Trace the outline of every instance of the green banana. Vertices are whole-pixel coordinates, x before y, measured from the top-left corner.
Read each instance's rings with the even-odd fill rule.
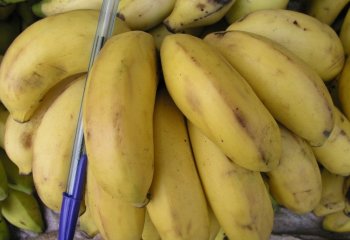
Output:
[[[10,160],[5,152],[1,148],[0,151],[0,160],[2,163],[5,169],[7,177],[8,185],[10,188],[18,190],[28,194],[30,194],[34,192],[34,183],[33,178],[31,174],[27,175],[21,175],[20,176],[18,167]]]
[[[11,237],[8,224],[5,219],[6,218],[3,218],[0,214],[0,240],[10,240],[11,238]]]
[[[45,229],[43,217],[41,211],[39,204],[37,200],[33,195],[24,193],[10,188],[8,197],[2,202],[1,212],[4,218],[10,223],[18,228],[28,230],[37,233],[42,233]]]

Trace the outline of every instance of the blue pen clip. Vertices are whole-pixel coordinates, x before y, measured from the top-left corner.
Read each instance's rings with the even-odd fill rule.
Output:
[[[85,149],[82,121],[82,110],[84,95],[83,93],[78,120],[77,128],[73,147],[70,170],[67,185],[67,191],[63,195],[60,215],[58,239],[61,240],[71,240],[74,238],[75,230],[77,222],[85,184],[87,163],[87,157]],[[98,54],[105,42],[113,33],[115,21],[119,0],[103,0],[92,50],[89,63],[87,76]]]

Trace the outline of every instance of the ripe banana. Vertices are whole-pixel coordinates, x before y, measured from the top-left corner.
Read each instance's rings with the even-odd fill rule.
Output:
[[[221,227],[220,224],[217,219],[214,212],[213,212],[212,208],[211,208],[209,203],[207,203],[208,207],[209,218],[210,222],[209,233],[209,240],[215,240],[215,239],[219,232]]]
[[[37,233],[43,232],[45,227],[43,218],[39,204],[37,200],[33,195],[24,193],[13,189],[9,189],[9,194],[7,198],[2,202],[1,212],[4,218],[10,223],[18,228],[28,230]]]
[[[260,10],[247,15],[229,26],[226,30],[240,30],[255,33],[266,37],[282,45],[304,61],[319,74],[320,77],[325,81],[333,79],[342,69],[344,62],[344,51],[340,40],[337,34],[331,27],[308,15],[295,11],[279,9],[272,9],[270,10]]]
[[[131,31],[116,36],[109,39],[104,46],[94,64],[89,75],[84,107],[83,121],[87,153],[89,158],[89,163],[100,187],[112,196],[121,198],[137,206],[142,206],[148,201],[147,194],[152,181],[154,156],[153,147],[153,111],[158,80],[157,75],[156,51],[154,41],[150,34],[140,31]]]
[[[42,0],[32,5],[32,10],[35,15],[39,17],[44,17],[67,12],[75,10],[87,9],[98,10],[100,9],[102,4],[102,0],[88,0],[90,1],[82,0]]]
[[[178,32],[182,30],[187,28],[207,26],[213,24],[217,22],[224,17],[224,16],[235,2],[235,0],[216,0],[212,1],[190,0],[176,0],[173,10],[170,14],[163,22],[166,26],[171,32]]]
[[[33,149],[33,142],[34,136],[39,125],[43,117],[47,110],[51,105],[54,100],[64,91],[67,86],[72,80],[77,78],[77,76],[74,76],[62,81],[54,87],[46,94],[41,103],[34,113],[32,117],[26,122],[22,123],[15,120],[11,117],[7,119],[5,131],[5,141],[4,146],[7,154],[11,160],[13,162],[18,166],[20,173],[25,175],[31,173],[32,169]]]
[[[143,230],[142,235],[142,240],[161,240],[161,239],[158,232],[149,216],[148,211],[146,211],[145,217],[145,221]]]
[[[85,81],[84,75],[77,79],[59,96],[56,99],[47,110],[40,123],[33,140],[33,153],[32,172],[36,190],[41,200],[46,206],[54,211],[60,211],[62,200],[62,194],[66,189],[69,172],[71,156],[78,117]]]
[[[155,156],[153,181],[150,189],[151,199],[147,206],[147,210],[151,219],[159,233],[161,239],[177,239],[180,235],[182,239],[187,239],[208,240],[209,236],[209,215],[205,197],[195,165],[187,132],[185,119],[183,115],[163,87],[158,93],[156,100],[154,116],[154,146]]]
[[[221,227],[215,238],[215,240],[229,240],[222,227]]]
[[[350,54],[350,10],[348,10],[342,24],[340,31],[339,36],[344,48],[345,53],[349,56]]]
[[[265,37],[252,33],[240,31],[225,31],[209,34],[204,39],[205,41],[218,49],[232,65],[247,81],[264,104],[277,121],[281,123],[293,132],[307,140],[312,146],[320,146],[325,142],[334,126],[333,105],[331,97],[324,83],[318,75],[302,61],[286,49]]]
[[[10,240],[11,238],[11,236],[8,225],[5,219],[1,216],[0,217],[0,240]]]
[[[40,103],[45,94],[54,86],[59,82],[69,76],[79,73],[83,73],[87,71],[88,64],[93,40],[96,30],[99,12],[95,10],[79,10],[56,15],[42,19],[34,23],[19,35],[9,48],[0,66],[0,99],[9,111],[14,119],[20,122],[28,121]],[[125,23],[117,19],[116,28],[116,33],[127,31]]]
[[[330,173],[327,169],[323,168],[321,171],[322,185],[322,192],[321,199],[317,206],[313,209],[313,213],[317,216],[323,216],[343,210],[345,206],[345,200],[343,190],[344,183],[345,177]]]
[[[302,214],[312,211],[321,200],[322,186],[321,174],[315,157],[309,144],[299,137],[281,125],[280,127],[282,138],[282,154],[279,165],[271,171],[266,173],[271,194],[279,204],[296,213]]]
[[[345,65],[340,76],[338,80],[338,94],[341,107],[342,111],[349,120],[350,118],[350,100],[349,96],[350,88],[350,58],[347,58]]]
[[[224,153],[197,128],[192,123],[188,121],[190,139],[197,167],[207,198],[218,221],[230,240],[240,240],[245,239],[256,240],[268,240],[271,233],[273,224],[273,211],[269,196],[260,173],[251,171],[240,167],[227,158]]]
[[[345,6],[349,3],[349,0],[336,0],[338,1],[330,0],[311,0],[307,9],[306,14],[316,18],[317,19],[326,24],[331,25]]]
[[[7,109],[1,104],[0,105],[0,147],[3,148],[4,148],[5,129],[6,122],[9,115],[9,113]]]
[[[350,232],[350,217],[345,214],[344,213],[343,211],[339,211],[339,212],[332,213],[328,215],[325,216],[322,221],[322,226],[325,230],[333,232],[337,232],[341,233]]]
[[[118,9],[118,16],[125,21],[130,28],[134,30],[142,30],[146,31],[159,24],[168,16],[174,7],[175,0],[121,0]]]
[[[346,176],[350,175],[350,141],[349,143],[350,135],[350,122],[342,113],[338,108],[334,107],[334,111],[335,123],[334,127],[329,137],[322,146],[312,148],[317,159],[326,169],[335,174]]]
[[[7,198],[8,194],[8,183],[6,171],[1,160],[1,154],[0,157],[0,201],[1,201]],[[4,150],[0,149],[1,152]]]
[[[174,34],[166,37],[163,42],[160,53],[163,73],[167,89],[178,107],[190,121],[199,128],[213,141],[219,146],[230,159],[240,166],[257,171],[269,171],[278,165],[281,150],[280,133],[276,122],[245,80],[214,48],[199,38],[186,34]]]
[[[31,174],[27,175],[23,175],[19,174],[19,170],[17,166],[10,160],[5,151],[1,150],[0,151],[0,160],[4,167],[7,177],[8,186],[13,189],[23,192],[27,194],[30,194],[34,192],[34,186],[33,177]]]
[[[253,12],[264,9],[286,9],[287,5],[289,1],[287,0],[262,1],[260,0],[237,0],[234,4],[229,10],[225,16],[226,21],[230,24],[231,24],[239,19],[252,12]]]
[[[88,238],[92,238],[96,235],[98,234],[98,229],[92,215],[91,210],[89,206],[88,198],[88,194],[85,194],[84,196],[85,208],[85,212],[80,215],[78,219],[79,229],[80,230],[85,234],[86,234]]]
[[[98,184],[97,180],[93,174],[91,167],[88,164],[87,181],[87,200],[91,215],[103,239],[108,240],[137,240],[141,239],[145,218],[145,208],[137,208],[122,199],[113,196],[109,194]]]

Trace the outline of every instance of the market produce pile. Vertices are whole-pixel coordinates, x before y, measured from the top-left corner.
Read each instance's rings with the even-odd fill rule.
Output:
[[[187,0],[120,0],[114,34],[106,42],[87,76],[88,65],[102,0],[22,0],[0,0],[0,52],[3,56],[0,65],[0,204],[1,211],[0,239],[11,239],[10,227],[40,234],[46,230],[41,206],[60,213],[62,194],[66,190],[74,138],[82,99],[84,136],[88,159],[87,178],[77,229],[92,237],[98,234],[104,239],[118,240],[195,239],[265,240],[270,238],[274,222],[274,208],[282,207],[296,214],[311,213],[322,219],[322,226],[327,232],[350,233],[350,58],[350,19],[349,0],[339,0],[336,5],[332,0],[292,1],[225,0],[221,1]]]

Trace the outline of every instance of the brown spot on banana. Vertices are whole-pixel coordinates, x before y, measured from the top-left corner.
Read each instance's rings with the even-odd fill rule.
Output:
[[[22,134],[20,140],[20,141],[24,148],[29,149],[31,148],[32,144],[32,134],[28,133],[29,132],[25,132],[23,133]]]

